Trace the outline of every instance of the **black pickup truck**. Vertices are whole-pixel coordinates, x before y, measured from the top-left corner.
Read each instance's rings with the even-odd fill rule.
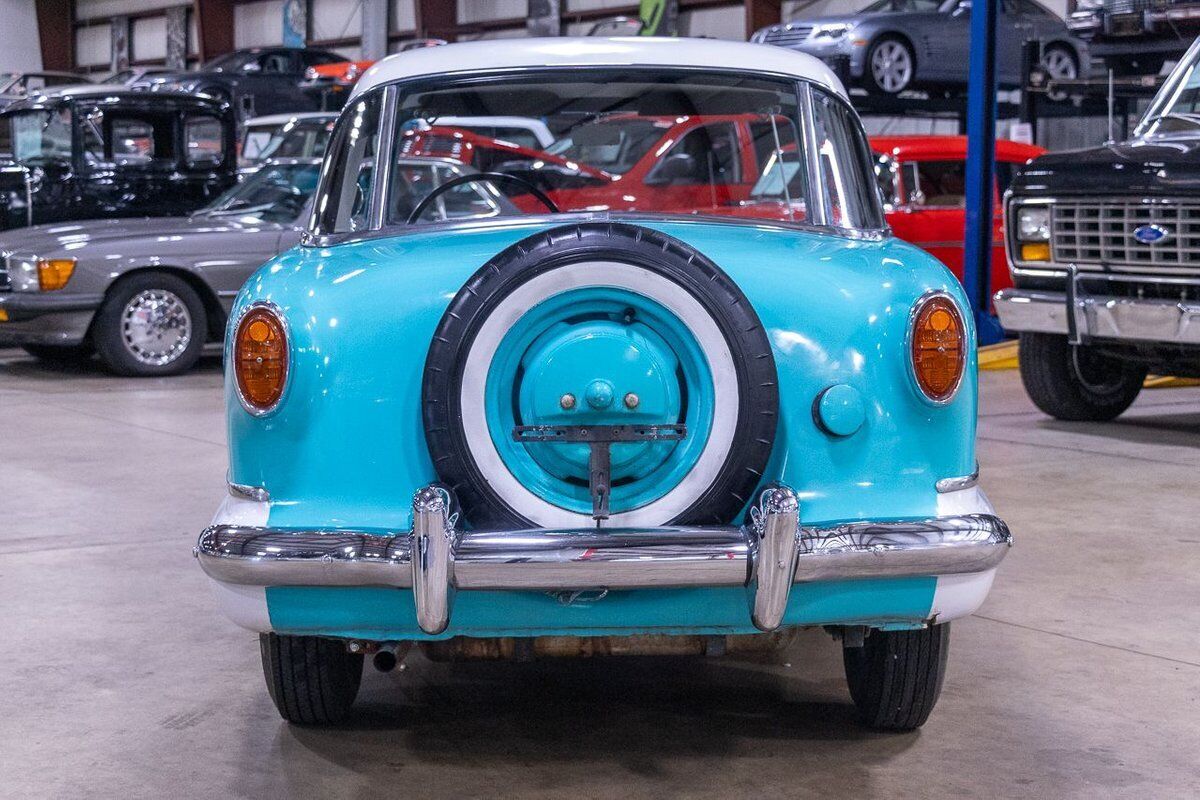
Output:
[[[0,115],[0,230],[48,222],[105,217],[161,216],[182,215],[201,208],[236,181],[235,121],[229,104],[207,97],[132,91],[110,86],[87,86],[52,90],[11,104]]]
[[[1049,154],[1032,161],[1015,179],[1005,203],[1006,244],[1015,288],[998,292],[994,303],[1005,329],[1020,332],[1020,368],[1025,387],[1038,408],[1065,421],[1114,419],[1134,401],[1148,372],[1200,378],[1200,40],[1196,40],[1158,93],[1130,141],[1107,144],[1093,149]]]

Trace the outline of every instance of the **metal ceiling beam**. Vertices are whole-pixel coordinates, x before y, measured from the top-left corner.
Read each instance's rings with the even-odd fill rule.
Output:
[[[42,69],[49,70],[71,71],[75,69],[75,34],[74,30],[75,6],[74,0],[36,0],[35,6],[42,60]]]

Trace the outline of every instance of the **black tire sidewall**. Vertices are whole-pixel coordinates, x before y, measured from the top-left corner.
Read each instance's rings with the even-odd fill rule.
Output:
[[[1088,356],[1107,364],[1116,383],[1109,392],[1098,392],[1082,380],[1075,366],[1075,346],[1071,345],[1065,335],[1041,333],[1021,333],[1018,359],[1021,378],[1027,393],[1036,406],[1046,414],[1064,421],[1107,421],[1116,418],[1132,404],[1140,392],[1147,373],[1146,367],[1093,352]]]
[[[765,331],[745,296],[715,264],[679,241],[658,232],[626,224],[589,223],[553,229],[513,245],[476,272],[454,298],[438,326],[427,357],[422,390],[423,417],[427,444],[438,475],[457,495],[467,520],[474,526],[512,528],[537,526],[512,508],[487,482],[471,455],[461,424],[461,386],[464,364],[479,328],[500,302],[520,285],[555,268],[585,261],[607,260],[631,264],[665,277],[695,298],[720,328],[730,349],[738,379],[738,419],[730,449],[715,479],[699,497],[670,524],[728,524],[749,501],[769,461],[778,419],[778,390],[774,359]]]
[[[104,364],[112,371],[121,375],[135,377],[167,376],[181,373],[193,367],[198,360],[207,339],[208,325],[204,303],[196,291],[184,279],[168,273],[148,271],[120,278],[109,290],[92,325],[91,339]],[[121,332],[121,315],[128,301],[142,290],[164,289],[178,296],[188,309],[192,325],[192,337],[188,346],[180,356],[171,363],[160,366],[144,364],[136,359],[123,344]]]

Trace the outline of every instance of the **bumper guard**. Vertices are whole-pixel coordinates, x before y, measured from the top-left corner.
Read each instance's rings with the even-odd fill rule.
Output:
[[[1000,518],[983,514],[915,521],[849,523],[823,528],[800,526],[798,498],[793,490],[777,485],[764,490],[742,526],[617,529],[466,531],[458,529],[459,515],[452,493],[440,486],[428,487],[415,494],[412,532],[289,530],[229,525],[213,525],[201,534],[194,553],[210,578],[227,583],[260,586],[388,586],[412,589],[420,629],[434,636],[448,628],[455,590],[553,591],[738,586],[747,586],[751,619],[757,628],[770,632],[781,625],[792,583],[830,580],[971,573],[992,569],[1004,558],[1013,538]]]

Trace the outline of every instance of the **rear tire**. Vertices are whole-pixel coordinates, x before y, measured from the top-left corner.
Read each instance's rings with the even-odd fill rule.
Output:
[[[111,371],[123,376],[148,377],[175,375],[191,369],[200,357],[208,332],[207,316],[203,301],[194,289],[178,276],[161,272],[142,272],[120,280],[109,292],[96,316],[91,337],[102,360]],[[163,321],[157,326],[164,337],[160,340],[153,337],[159,315]],[[183,342],[185,336],[187,341],[176,349],[171,342]],[[142,325],[140,321],[148,318],[152,324]]]
[[[309,725],[325,725],[337,723],[346,718],[357,695],[363,670],[363,655],[348,653],[344,643],[338,640],[307,636],[294,636],[260,633],[260,646],[263,669],[270,696],[283,719],[294,724]]]
[[[1041,411],[1057,419],[1067,421],[1107,421],[1116,418],[1132,404],[1140,392],[1148,370],[1145,366],[1121,360],[1086,346],[1072,346],[1065,335],[1038,333],[1021,333],[1019,349],[1019,364],[1022,381],[1030,398]]]
[[[94,353],[94,349],[86,343],[75,345],[26,344],[21,347],[30,355],[40,360],[57,363],[66,363],[80,361],[87,359]]]
[[[949,622],[919,630],[903,631],[870,631],[860,648],[846,647],[843,652],[844,667],[850,692],[862,724],[877,730],[897,732],[912,731],[924,724],[938,700],[944,679],[949,647]]]

